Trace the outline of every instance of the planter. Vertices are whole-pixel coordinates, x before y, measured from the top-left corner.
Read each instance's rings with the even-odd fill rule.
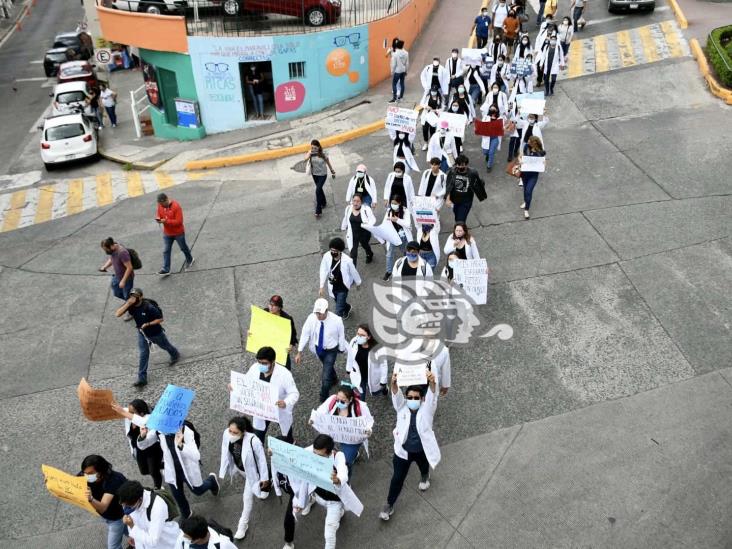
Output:
[[[709,35],[706,48],[706,54],[721,84],[732,89],[732,25],[714,29]]]

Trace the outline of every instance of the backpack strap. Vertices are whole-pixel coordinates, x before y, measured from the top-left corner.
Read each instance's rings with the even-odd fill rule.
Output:
[[[146,514],[148,521],[151,521],[151,513],[154,502],[157,495],[154,490],[151,490],[150,502],[147,508],[146,509]]]
[[[250,439],[250,445],[252,456],[257,472],[258,477],[260,476],[260,472],[255,452],[253,446],[254,434]]]

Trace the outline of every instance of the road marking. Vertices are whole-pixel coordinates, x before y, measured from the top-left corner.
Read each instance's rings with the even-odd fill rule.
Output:
[[[139,172],[129,172],[126,174],[127,182],[127,196],[132,197],[141,196],[144,192],[141,175]]]
[[[616,34],[622,66],[627,67],[635,65],[636,61],[631,43],[630,33],[627,31],[621,31]]]
[[[165,189],[170,187],[174,185],[172,177],[166,172],[160,172],[156,171],[154,173],[159,189]]]
[[[609,70],[609,63],[607,55],[607,38],[604,36],[598,36],[594,38],[596,66],[596,72],[605,72]]]
[[[643,47],[644,55],[646,62],[654,62],[660,59],[657,49],[657,45],[652,36],[648,26],[645,26],[638,29],[638,31],[641,41]]]
[[[667,43],[670,49],[671,57],[679,57],[684,55],[675,24],[670,21],[663,21],[660,25]]]
[[[13,193],[10,198],[9,204],[5,213],[2,226],[0,232],[4,232],[16,229],[19,223],[23,209],[26,203],[26,190],[20,190]]]
[[[46,77],[31,77],[27,78],[21,78],[15,79],[15,82],[33,82],[46,81],[49,79]]]
[[[83,203],[84,181],[80,179],[69,181],[68,187],[67,204],[67,211],[68,215],[72,215],[81,212],[83,208]]]
[[[39,198],[39,188],[31,188],[26,191],[25,204],[21,210],[19,222],[17,228],[25,227],[33,224],[35,219],[35,214],[37,209]]]
[[[583,74],[584,67],[582,59],[583,53],[582,43],[578,43],[573,45],[575,47],[570,47],[568,65],[568,78],[574,78]]]
[[[48,221],[52,219],[53,207],[55,195],[55,185],[48,185],[40,188],[37,207],[35,216],[34,223],[40,223]]]
[[[28,62],[31,64],[41,64],[45,61],[42,59],[40,60],[35,60]]]
[[[96,195],[97,205],[102,207],[111,204],[113,200],[111,174],[109,173],[96,175]]]

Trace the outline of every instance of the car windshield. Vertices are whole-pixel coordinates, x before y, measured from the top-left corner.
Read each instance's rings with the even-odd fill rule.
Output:
[[[83,102],[85,98],[84,92],[80,91],[72,91],[58,94],[56,98],[56,102],[64,104],[68,104],[76,102]]]
[[[53,46],[54,48],[59,47],[74,47],[80,45],[79,39],[75,37],[57,37],[56,41],[55,41]]]
[[[77,66],[65,67],[61,72],[61,77],[66,78],[83,75],[87,75],[91,74],[89,67],[84,65]]]
[[[65,52],[61,52],[63,53],[57,53],[47,54],[46,57],[48,59],[55,62],[65,62],[66,60],[66,56]]]
[[[84,135],[86,133],[83,125],[79,123],[75,123],[73,124],[64,125],[48,128],[45,133],[46,141],[54,141],[72,138]]]

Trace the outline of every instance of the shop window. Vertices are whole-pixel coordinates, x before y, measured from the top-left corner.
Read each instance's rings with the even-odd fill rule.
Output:
[[[305,62],[292,62],[288,64],[289,72],[289,79],[305,79]]]

